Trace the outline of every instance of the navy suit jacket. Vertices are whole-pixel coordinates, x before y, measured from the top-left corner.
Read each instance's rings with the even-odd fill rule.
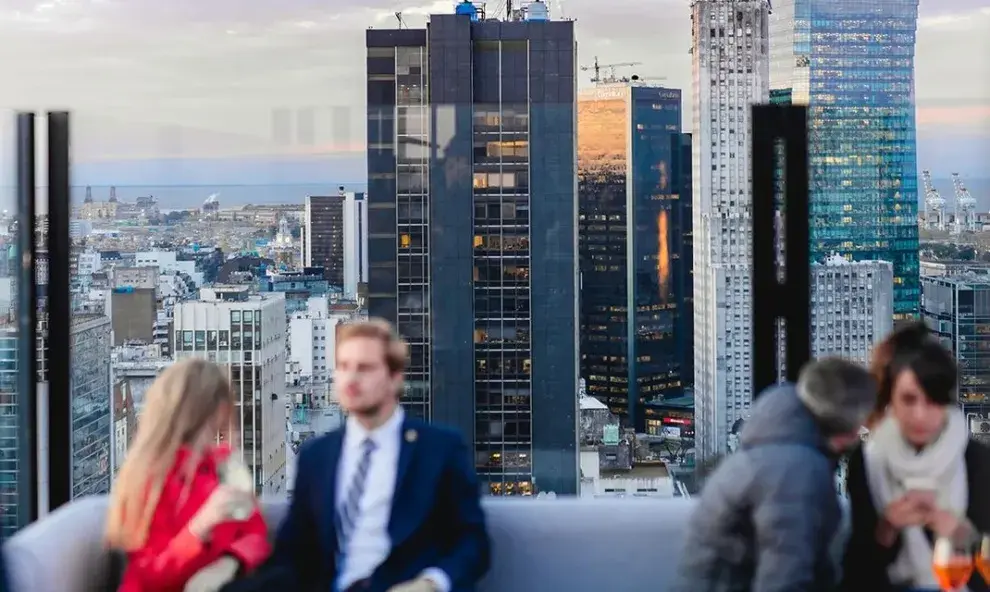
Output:
[[[404,421],[393,504],[388,530],[392,544],[391,553],[372,575],[368,592],[386,592],[391,586],[416,578],[425,568],[438,567],[450,577],[453,592],[470,592],[489,567],[490,544],[479,497],[479,487],[467,446],[457,433],[407,416]],[[258,584],[267,579],[269,584],[249,589],[310,590],[331,591],[337,574],[335,560],[338,550],[335,522],[337,468],[345,433],[342,429],[306,442],[299,453],[295,487],[287,516],[278,531],[271,560],[260,572]]]

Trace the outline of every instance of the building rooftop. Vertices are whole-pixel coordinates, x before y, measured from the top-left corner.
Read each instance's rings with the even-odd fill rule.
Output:
[[[645,479],[666,478],[670,477],[669,471],[666,465],[660,462],[635,463],[631,468],[601,468],[600,471],[601,478],[605,479],[610,478],[622,478]]]

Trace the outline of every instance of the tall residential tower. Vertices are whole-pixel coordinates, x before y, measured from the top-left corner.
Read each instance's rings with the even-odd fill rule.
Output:
[[[751,328],[751,214],[752,210],[750,142],[751,106],[769,101],[769,62],[768,5],[766,0],[695,0],[692,5],[693,114],[693,205],[695,404],[696,448],[699,459],[726,452],[730,427],[747,413],[752,401]]]

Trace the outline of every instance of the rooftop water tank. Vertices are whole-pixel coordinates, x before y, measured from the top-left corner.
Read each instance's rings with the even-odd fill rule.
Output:
[[[527,20],[532,21],[548,21],[549,19],[548,9],[546,4],[540,0],[535,0],[528,6]]]
[[[466,15],[470,17],[473,22],[478,20],[478,10],[470,0],[464,0],[464,1],[455,6],[455,15]]]

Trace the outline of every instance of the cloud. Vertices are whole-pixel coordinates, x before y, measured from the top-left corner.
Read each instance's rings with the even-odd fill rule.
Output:
[[[206,158],[225,154],[298,153],[359,150],[365,140],[364,38],[367,27],[394,27],[397,10],[410,27],[422,26],[428,13],[453,11],[454,0],[155,0],[0,0],[0,79],[0,108],[72,108],[77,126],[73,145],[79,159],[202,156]],[[990,18],[985,0],[934,0],[923,3],[918,33],[916,93],[919,125],[929,135],[947,127],[990,138],[986,107],[990,105]],[[685,126],[690,126],[690,9],[688,0],[553,0],[552,14],[576,20],[579,65],[636,61],[644,63],[621,73],[667,78],[662,84],[685,90]],[[591,85],[583,71],[578,84]]]
[[[923,14],[919,21],[918,39],[916,51],[916,96],[919,129],[934,131],[941,129],[946,133],[990,137],[990,34],[990,7],[977,8],[971,0],[960,0],[967,10],[946,11],[948,2],[939,3],[942,11],[934,14]]]

